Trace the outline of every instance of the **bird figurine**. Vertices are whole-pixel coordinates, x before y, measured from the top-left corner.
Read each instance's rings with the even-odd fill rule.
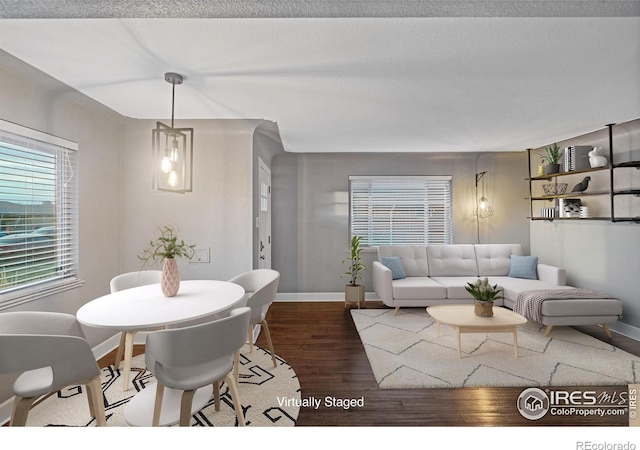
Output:
[[[592,178],[589,176],[587,176],[579,183],[574,186],[571,192],[582,192],[586,190],[588,188],[589,182]]]

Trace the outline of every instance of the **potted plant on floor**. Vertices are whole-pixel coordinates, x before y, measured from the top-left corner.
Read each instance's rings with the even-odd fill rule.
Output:
[[[360,242],[362,238],[361,236],[353,236],[350,243],[349,257],[343,260],[343,264],[348,263],[348,270],[341,275],[344,277],[349,277],[349,283],[345,287],[345,308],[347,303],[357,303],[359,309],[361,300],[364,303],[364,285],[358,284],[358,280],[361,278],[362,274],[367,267],[363,262],[362,264]]]
[[[546,175],[555,174],[560,172],[560,160],[563,155],[563,153],[555,142],[552,146],[545,147],[545,153],[540,156],[542,162],[546,163],[544,167],[544,174]]]
[[[179,272],[176,259],[183,257],[191,260],[195,255],[195,245],[189,245],[183,240],[178,240],[177,232],[173,227],[165,226],[159,229],[159,235],[155,240],[150,240],[148,245],[138,257],[143,263],[143,267],[149,263],[163,261],[161,285],[163,294],[167,297],[172,297],[176,295],[179,289],[180,281]]]
[[[467,283],[466,289],[474,298],[474,310],[475,314],[481,317],[489,317],[493,316],[493,303],[500,295],[501,290],[497,289],[497,285],[490,285],[488,279],[489,278],[477,279],[475,283]]]

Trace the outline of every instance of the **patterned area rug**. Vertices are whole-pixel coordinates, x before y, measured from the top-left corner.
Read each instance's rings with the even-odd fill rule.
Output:
[[[371,309],[351,310],[352,316],[378,384],[383,389],[482,387],[606,386],[621,385],[640,382],[640,358],[569,327],[555,327],[549,337],[543,337],[544,327],[533,321],[518,327],[518,359],[514,357],[512,333],[461,334],[462,357],[458,359],[456,332],[450,327],[441,323],[439,338],[436,332],[436,323],[423,308],[402,308],[395,317],[392,309]]]
[[[241,350],[239,380],[239,392],[247,426],[259,427],[284,426],[294,426],[298,416],[300,400],[300,385],[294,370],[284,360],[277,358],[278,365],[275,369],[269,352],[259,347],[254,347],[254,353],[248,353],[248,345]],[[27,426],[95,426],[94,421],[89,415],[87,398],[82,386],[68,388],[48,398],[33,408],[28,417]],[[139,391],[150,385],[155,386],[155,378],[145,369],[144,355],[138,355],[132,361],[132,387],[127,391],[123,391],[121,373],[110,366],[102,370],[102,381],[107,422],[108,427],[128,426],[124,417],[124,409],[128,401]],[[223,383],[221,389],[221,411],[215,411],[212,397],[206,407],[192,417],[191,426],[202,426],[235,427],[237,423],[233,402],[227,386]]]

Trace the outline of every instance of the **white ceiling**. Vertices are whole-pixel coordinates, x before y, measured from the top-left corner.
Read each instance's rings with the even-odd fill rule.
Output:
[[[170,13],[160,14],[161,18],[102,18],[93,10],[73,19],[52,18],[40,11],[31,15],[42,19],[20,18],[19,9],[0,11],[0,48],[126,116],[167,120],[171,113],[171,87],[162,76],[167,70],[185,75],[184,84],[176,87],[175,118],[262,118],[277,122],[285,150],[293,152],[381,152],[512,151],[541,146],[603,127],[607,123],[640,118],[640,18],[633,8],[628,17],[499,17],[414,14],[366,14],[366,3],[389,6],[389,2],[342,2],[360,5],[361,9],[339,18],[334,10],[320,14],[278,13],[278,17],[242,18],[242,11],[208,18],[170,18]],[[321,1],[308,4],[331,6],[333,2]],[[243,17],[255,17],[257,13],[246,10]]]

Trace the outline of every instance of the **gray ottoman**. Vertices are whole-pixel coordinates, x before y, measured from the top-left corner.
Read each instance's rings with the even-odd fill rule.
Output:
[[[618,299],[592,290],[568,287],[563,289],[551,289],[529,290],[522,291],[517,294],[517,298],[513,306],[514,311],[533,321],[546,325],[545,336],[549,335],[554,326],[595,325],[602,325],[608,337],[612,338],[608,325],[617,321],[622,315],[622,302]]]
[[[554,326],[591,325],[602,325],[608,337],[612,338],[608,325],[617,321],[622,315],[622,302],[618,299],[611,298],[609,299],[575,299],[567,300],[557,299],[547,300],[542,303],[541,315],[541,323],[547,326],[544,335],[548,336]]]

